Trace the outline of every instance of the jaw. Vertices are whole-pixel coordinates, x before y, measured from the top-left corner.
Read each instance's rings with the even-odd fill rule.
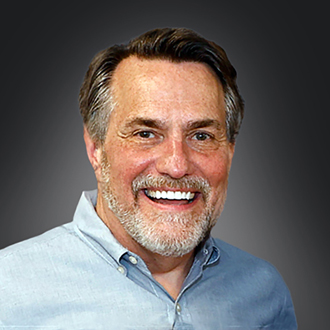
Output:
[[[123,236],[116,237],[120,242],[135,252],[141,251],[136,246],[142,247],[144,251],[155,253],[163,256],[174,257],[182,256],[192,251],[211,229],[210,224],[211,211],[205,198],[201,192],[195,191],[194,197],[186,200],[158,199],[150,198],[146,193],[146,188],[141,188],[132,195],[133,199],[130,204],[126,198],[126,209],[122,208],[111,208],[117,218],[120,225],[115,232],[122,232]]]

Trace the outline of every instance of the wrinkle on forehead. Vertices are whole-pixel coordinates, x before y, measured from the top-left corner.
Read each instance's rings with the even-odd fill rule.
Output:
[[[157,113],[157,119],[162,120],[167,120],[171,115],[186,121],[191,120],[195,120],[193,113],[199,112],[200,116],[197,120],[212,119],[225,120],[225,102],[222,86],[218,78],[212,70],[205,64],[194,62],[185,62],[175,63],[167,60],[151,59],[141,59],[134,56],[131,56],[120,63],[114,73],[111,86],[116,104],[117,113],[121,111],[127,121],[138,116],[145,117],[149,117],[153,112]]]
[[[213,94],[214,98],[220,98],[223,94],[223,89],[220,81],[212,69],[203,63],[193,62],[183,62],[177,63],[166,60],[154,59],[141,59],[135,56],[132,56],[120,62],[114,73],[112,83],[116,94],[121,93],[123,97],[132,96],[130,95],[139,93],[140,97],[145,97],[154,90],[157,91],[158,98],[169,100],[173,99],[179,102],[189,102],[190,100],[184,92],[194,86],[196,90],[201,97],[201,102],[205,99],[202,95],[209,94]],[[179,82],[183,88],[180,89],[175,88]],[[163,90],[159,87],[164,86]],[[189,75],[189,80],[186,79]],[[162,68],[160,70],[160,63]]]

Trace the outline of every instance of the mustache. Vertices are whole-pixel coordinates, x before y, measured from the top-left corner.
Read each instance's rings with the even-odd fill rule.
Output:
[[[138,192],[142,189],[153,188],[161,188],[184,189],[197,191],[202,193],[204,199],[208,199],[211,189],[209,182],[205,179],[200,177],[183,177],[178,179],[174,179],[170,177],[165,176],[155,177],[150,174],[146,175],[140,175],[135,178],[132,183],[132,189],[135,196],[137,197]]]

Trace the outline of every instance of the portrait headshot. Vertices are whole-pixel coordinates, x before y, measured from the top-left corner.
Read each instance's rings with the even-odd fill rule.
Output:
[[[3,158],[1,176],[3,185],[0,230],[0,329],[243,329],[295,330],[326,329],[330,273],[327,262],[329,224],[325,208],[329,181],[326,169],[328,148],[326,102],[328,59],[325,42],[328,29],[322,5],[317,3],[311,9],[304,5],[287,4],[232,3],[208,0],[202,3],[172,2],[96,2],[63,5],[56,3],[43,7],[26,4],[7,7],[8,22],[3,42],[2,123]]]

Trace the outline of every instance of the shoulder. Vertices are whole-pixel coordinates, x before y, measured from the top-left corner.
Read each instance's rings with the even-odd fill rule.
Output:
[[[230,302],[230,310],[233,315],[240,315],[244,314],[244,320],[245,324],[251,323],[252,324],[267,325],[266,327],[270,329],[296,329],[296,323],[293,304],[289,290],[277,269],[270,263],[223,241],[218,239],[214,239],[214,244],[219,251],[220,257],[217,263],[212,268],[213,279],[212,294],[217,296],[222,301]]]
[[[14,310],[15,303],[22,306],[33,300],[32,297],[38,300],[42,296],[47,293],[49,298],[51,295],[51,288],[55,286],[60,287],[60,283],[65,283],[71,269],[77,269],[82,259],[88,252],[88,248],[79,238],[71,222],[70,224],[61,226],[48,231],[43,234],[8,247],[0,251],[0,304]]]
[[[220,251],[220,260],[218,266],[218,271],[230,276],[233,280],[236,280],[246,286],[254,287],[254,289],[260,288],[260,290],[275,291],[282,292],[285,296],[287,293],[287,288],[282,277],[274,265],[267,261],[257,257],[219,239],[214,239],[214,243]]]
[[[74,231],[72,223],[70,223],[52,229],[40,235],[12,245],[0,250],[0,262],[1,268],[5,267],[5,264],[19,262],[24,266],[24,261],[37,261],[46,257],[50,250],[52,251],[56,250],[59,251],[63,245],[76,235]]]
[[[272,264],[265,260],[255,256],[245,251],[226,242],[217,238],[213,238],[215,246],[219,249],[220,253],[220,258],[223,263],[236,265],[238,268],[242,267],[243,268],[248,266],[249,268],[255,266],[269,269],[273,270],[276,268]]]

